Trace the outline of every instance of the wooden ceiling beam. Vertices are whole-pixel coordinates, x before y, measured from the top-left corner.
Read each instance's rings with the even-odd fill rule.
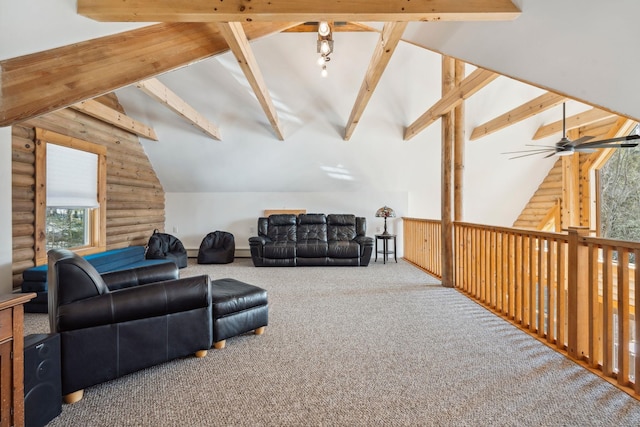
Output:
[[[372,21],[377,22],[414,21],[484,21],[513,20],[522,13],[511,0],[477,0],[472,2],[455,0],[435,0],[410,2],[406,0],[325,0],[321,2],[313,0],[284,1],[274,0],[251,0],[217,1],[213,3],[209,0],[138,0],[134,2],[118,0],[77,0],[77,13],[98,21],[145,22],[212,22],[301,21]]]
[[[273,103],[265,82],[241,23],[237,22],[230,22],[226,23],[219,23],[220,32],[227,42],[231,50],[235,56],[248,82],[253,90],[271,125],[279,140],[284,140],[284,135],[278,117],[277,112]]]
[[[404,136],[404,140],[409,140],[437,120],[443,115],[451,111],[458,105],[497,78],[500,75],[484,69],[477,68],[454,89],[450,91],[438,101],[428,110],[409,126],[405,129]]]
[[[86,41],[46,51],[0,61],[0,127],[7,126],[105,94],[117,89],[212,56],[227,51],[228,46],[215,24],[199,23],[171,23],[154,25],[122,33]],[[299,22],[279,22],[275,23],[253,23],[245,25],[245,32],[250,40],[278,32],[299,24]]]
[[[475,140],[493,133],[519,122],[534,116],[563,102],[568,98],[551,92],[548,92],[522,105],[487,122],[474,128],[469,140]]]
[[[143,81],[137,82],[136,87],[155,100],[178,114],[190,123],[211,137],[217,140],[221,140],[219,129],[200,113],[162,83],[157,78],[152,78]]]
[[[565,127],[567,131],[601,121],[616,116],[615,114],[610,112],[601,110],[597,108],[593,108],[591,109],[569,117],[565,118]],[[532,139],[537,140],[562,132],[562,119],[540,127],[539,127]]]
[[[344,139],[348,141],[353,133],[379,81],[395,50],[408,23],[406,22],[391,22],[385,24],[381,33],[380,38],[376,46],[368,68],[358,94],[353,108],[345,129],[345,134]]]
[[[158,141],[157,135],[153,129],[148,126],[141,123],[132,118],[97,101],[93,100],[87,100],[69,106],[71,108],[103,121],[126,131],[147,139]]]

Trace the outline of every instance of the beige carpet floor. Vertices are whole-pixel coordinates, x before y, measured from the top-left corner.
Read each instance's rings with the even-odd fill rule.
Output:
[[[53,426],[631,426],[640,425],[640,402],[562,356],[452,289],[442,288],[436,280],[403,261],[385,264],[373,262],[367,268],[335,267],[255,268],[249,259],[238,259],[230,265],[197,266],[191,259],[188,267],[180,272],[184,276],[205,273],[214,278],[231,277],[266,288],[269,294],[270,312],[269,326],[263,336],[246,335],[228,340],[224,350],[211,350],[204,359],[183,358],[86,389],[84,398],[76,404],[63,406],[63,413],[49,424]],[[26,313],[25,333],[49,332],[46,315]]]

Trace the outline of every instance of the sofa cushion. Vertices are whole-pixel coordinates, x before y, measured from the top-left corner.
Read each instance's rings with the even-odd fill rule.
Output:
[[[283,259],[292,258],[296,257],[296,242],[289,242],[283,241],[281,242],[269,242],[265,244],[263,252],[265,258]]]
[[[327,216],[328,230],[328,240],[331,241],[349,241],[355,238],[357,234],[356,231],[356,219],[355,215],[343,214],[332,214]]]
[[[302,214],[298,216],[297,237],[297,242],[317,240],[325,242],[327,241],[327,229],[326,218],[324,214]]]
[[[328,256],[334,258],[358,258],[360,255],[360,246],[357,242],[353,241],[330,241],[328,245]]]
[[[302,241],[298,240],[296,248],[297,256],[300,257],[309,258],[326,257],[328,253],[328,244],[326,241],[314,240],[304,240]]]
[[[289,214],[276,214],[269,216],[269,223],[267,235],[273,242],[296,242],[296,216]]]

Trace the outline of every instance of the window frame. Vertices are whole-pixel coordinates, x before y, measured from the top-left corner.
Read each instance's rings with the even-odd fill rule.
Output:
[[[34,237],[35,265],[42,265],[47,263],[46,238],[46,210],[47,206],[46,197],[46,146],[50,143],[92,153],[98,155],[98,167],[97,174],[98,181],[97,192],[98,208],[90,209],[91,220],[89,245],[70,249],[81,255],[86,255],[106,251],[106,160],[107,148],[101,145],[93,143],[40,128],[36,128],[35,155],[35,216]]]

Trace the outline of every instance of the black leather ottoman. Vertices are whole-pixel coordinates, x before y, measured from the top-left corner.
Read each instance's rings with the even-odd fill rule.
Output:
[[[267,290],[230,278],[212,280],[212,300],[213,336],[214,348],[221,349],[225,347],[226,339],[252,331],[257,335],[263,334],[268,322],[268,309]]]

